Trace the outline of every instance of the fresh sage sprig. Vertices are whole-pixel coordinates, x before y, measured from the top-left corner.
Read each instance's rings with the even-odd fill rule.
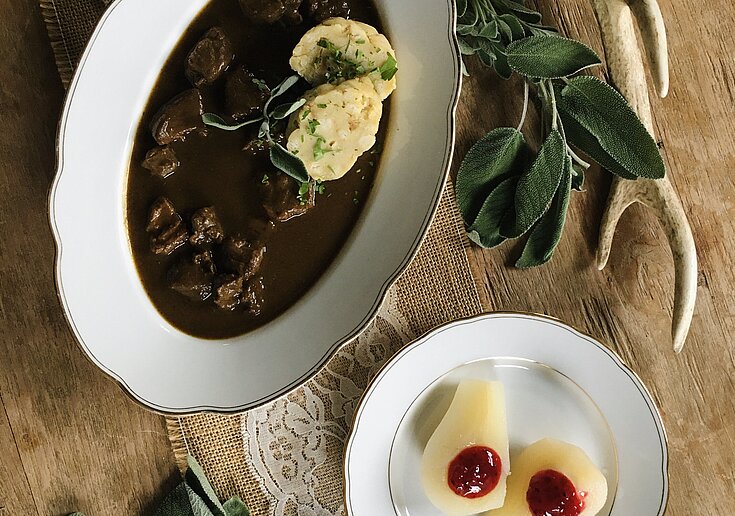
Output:
[[[582,43],[559,36],[553,28],[541,24],[541,14],[514,0],[456,0],[459,18],[457,33],[463,55],[477,55],[483,64],[492,68],[504,79],[516,72],[524,78],[524,108],[517,128],[506,127],[494,129],[472,147],[461,164],[456,181],[457,200],[471,240],[484,248],[492,248],[508,240],[529,236],[516,266],[522,268],[542,265],[551,259],[563,232],[571,190],[582,191],[585,171],[591,166],[577,154],[582,153],[612,173],[625,179],[658,179],[665,175],[665,167],[656,143],[623,97],[612,87],[592,76],[576,76],[579,72],[602,63],[595,52]],[[531,92],[537,96],[544,142],[536,153],[526,143],[522,130],[524,126]]]
[[[188,468],[184,476],[184,480],[171,492],[167,496],[156,511],[154,516],[249,516],[250,512],[245,504],[239,497],[235,496],[223,503],[220,502],[200,465],[193,457],[189,456],[187,460]]]
[[[289,151],[282,145],[273,139],[272,132],[275,125],[280,123],[304,105],[307,100],[303,99],[274,106],[274,100],[281,96],[294,86],[299,81],[299,76],[295,75],[287,78],[275,88],[270,91],[270,96],[264,106],[261,116],[255,118],[239,124],[229,124],[221,117],[212,113],[205,113],[202,118],[204,123],[209,126],[228,131],[235,131],[250,125],[260,124],[258,136],[268,143],[271,162],[277,168],[302,184],[310,181],[305,165],[299,157]]]
[[[187,462],[188,468],[184,476],[184,480],[166,496],[153,514],[157,516],[249,516],[250,512],[246,505],[238,496],[234,496],[225,502],[220,502],[200,465],[192,456],[187,456]],[[80,512],[75,512],[67,516],[85,516]]]

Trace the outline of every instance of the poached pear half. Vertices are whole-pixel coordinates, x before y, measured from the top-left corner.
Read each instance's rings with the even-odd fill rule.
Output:
[[[506,479],[510,469],[508,436],[504,389],[500,382],[466,379],[459,384],[449,408],[427,443],[422,460],[422,480],[425,491],[431,502],[444,513],[458,516],[475,514],[502,506],[506,495]]]
[[[505,505],[499,509],[490,511],[484,516],[532,516],[550,514],[556,514],[572,516],[595,516],[606,503],[608,491],[606,478],[581,448],[565,442],[547,438],[536,442],[524,449],[513,461],[513,473],[508,481],[508,489]]]

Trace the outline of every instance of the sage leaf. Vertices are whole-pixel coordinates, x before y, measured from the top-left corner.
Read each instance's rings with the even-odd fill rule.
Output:
[[[189,496],[189,489],[185,482],[181,482],[178,486],[167,495],[156,510],[153,516],[195,516]],[[211,510],[210,512],[205,516],[212,516]]]
[[[504,40],[507,42],[511,42],[514,38],[512,29],[509,24],[500,18],[498,18],[497,23],[499,32]]]
[[[498,24],[493,20],[486,24],[482,27],[477,35],[483,38],[490,40],[495,40],[498,36]]]
[[[464,15],[458,20],[461,24],[468,25],[472,25],[476,24],[479,19],[479,13],[474,9],[467,9]]]
[[[283,94],[293,86],[297,83],[300,77],[297,75],[292,75],[283,80],[278,86],[271,91],[271,95],[264,107],[264,113],[269,113],[269,107],[273,100]]]
[[[613,88],[596,78],[589,76],[580,76],[570,80],[562,91],[558,108],[564,124],[572,118],[589,134],[585,135],[577,128],[573,143],[601,165],[612,172],[627,178],[631,176],[655,179],[665,177],[665,166],[655,141],[625,99]],[[619,166],[608,168],[609,163],[597,161],[601,151]],[[589,141],[590,137],[598,144]],[[584,145],[590,146],[589,151]],[[606,156],[600,156],[604,161]]]
[[[519,268],[529,268],[543,265],[551,259],[562,235],[569,203],[572,180],[572,165],[570,156],[566,156],[564,176],[548,211],[536,224],[530,234],[522,253],[515,266]]]
[[[251,516],[248,508],[242,500],[238,496],[234,496],[223,504],[226,516]]]
[[[458,24],[456,30],[457,34],[464,36],[469,35],[476,35],[475,27],[474,25]]]
[[[468,236],[470,240],[484,248],[493,248],[503,243],[506,239],[500,235],[500,225],[506,213],[513,208],[514,195],[518,179],[519,178],[514,176],[504,180],[492,191],[483,204],[474,223],[468,228]]]
[[[475,53],[475,49],[466,42],[464,38],[458,38],[458,43],[460,51],[463,55],[474,55]]]
[[[553,129],[547,137],[540,150],[536,159],[530,169],[521,176],[515,194],[515,213],[506,215],[501,225],[500,234],[506,238],[517,238],[526,233],[546,212],[558,188],[565,169],[566,150],[564,142],[558,130]]]
[[[294,179],[302,183],[309,181],[308,173],[302,160],[281,145],[274,142],[270,148],[270,158],[273,165]]]
[[[494,2],[500,7],[504,8],[519,19],[532,24],[538,23],[542,20],[542,15],[536,11],[528,8],[523,4],[510,0],[497,0]]]
[[[203,470],[194,457],[188,455],[187,460],[188,469],[185,474],[185,481],[188,487],[201,498],[214,516],[225,516],[223,507],[212,487],[205,475]]]
[[[532,78],[553,79],[571,76],[586,68],[601,64],[600,59],[592,49],[582,43],[569,39],[557,36],[533,36],[510,43],[507,48],[508,63],[511,68],[521,74]]]
[[[302,107],[306,103],[306,99],[301,99],[292,103],[281,104],[274,109],[270,116],[276,120],[280,120],[284,119]]]
[[[500,21],[504,22],[510,29],[512,33],[512,40],[515,40],[524,38],[526,34],[522,24],[516,17],[510,14],[503,14],[499,16]]]
[[[568,115],[562,107],[559,112],[566,135],[570,143],[575,147],[583,152],[602,167],[612,173],[624,179],[634,180],[638,178],[629,172],[604,150],[595,137],[573,118]]]
[[[496,51],[498,47],[491,41],[481,38],[475,38],[475,44],[478,50],[486,53],[492,56],[494,60],[495,58]]]
[[[459,169],[455,183],[455,189],[458,205],[463,218],[468,226],[474,222],[484,202],[500,178],[511,172],[521,156],[525,141],[522,133],[513,128],[497,128],[489,133],[475,144],[466,155]]]
[[[485,50],[478,50],[477,54],[482,62],[484,64],[489,67],[493,67],[494,69],[496,58],[495,54],[493,52],[489,52]]]
[[[543,36],[562,37],[558,32],[556,28],[552,26],[547,26],[535,24],[533,25],[527,25],[528,32],[533,36]]]
[[[217,115],[212,113],[204,113],[202,116],[202,120],[205,125],[228,131],[235,131],[240,129],[243,127],[263,121],[262,117],[233,125],[229,125],[224,119]]]
[[[185,486],[193,516],[224,516],[224,512],[218,512],[211,510],[211,506],[196,492],[187,484]]]
[[[513,71],[511,67],[509,66],[507,54],[499,48],[496,53],[495,68],[497,74],[502,78],[508,80],[512,75]]]

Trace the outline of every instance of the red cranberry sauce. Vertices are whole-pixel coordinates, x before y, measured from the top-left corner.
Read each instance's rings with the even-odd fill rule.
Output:
[[[554,470],[548,469],[537,472],[530,480],[526,498],[531,513],[535,516],[579,516],[585,507],[584,500],[585,492],[578,492],[571,480],[563,474]]]
[[[474,446],[463,449],[450,463],[448,471],[448,485],[457,495],[469,498],[477,498],[487,495],[496,487],[501,477],[502,467],[501,459],[493,449],[483,446]]]

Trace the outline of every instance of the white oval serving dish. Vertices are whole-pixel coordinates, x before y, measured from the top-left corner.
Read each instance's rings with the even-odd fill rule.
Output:
[[[311,290],[283,315],[256,331],[225,341],[205,341],[185,335],[166,322],[151,304],[138,277],[127,239],[124,198],[130,153],[139,121],[162,65],[184,31],[209,0],[117,0],[107,9],[82,57],[65,104],[59,130],[57,175],[50,195],[50,219],[57,245],[56,278],[60,298],[75,336],[90,359],[125,388],[134,399],[157,412],[179,414],[206,411],[229,413],[256,407],[286,393],[314,375],[339,346],[355,337],[374,317],[386,291],[413,258],[434,215],[451,161],[454,138],[454,113],[460,89],[459,55],[454,37],[455,15],[452,0],[375,0],[399,61],[398,89],[394,94],[387,140],[374,188],[354,231],[331,267]]]

